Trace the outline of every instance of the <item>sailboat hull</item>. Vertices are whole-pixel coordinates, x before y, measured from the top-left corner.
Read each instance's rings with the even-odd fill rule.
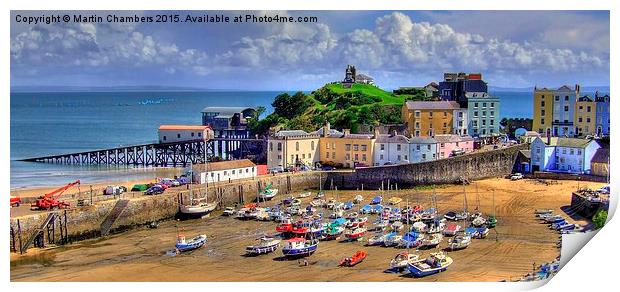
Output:
[[[203,204],[199,205],[191,206],[182,205],[180,208],[179,217],[183,218],[184,219],[196,219],[201,218],[209,214],[214,210],[216,209],[217,205],[218,204],[212,203],[210,204]]]

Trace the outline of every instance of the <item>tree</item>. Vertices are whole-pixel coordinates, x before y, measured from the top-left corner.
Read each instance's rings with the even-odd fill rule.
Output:
[[[599,229],[603,227],[605,224],[607,219],[608,213],[608,212],[604,210],[599,210],[593,217],[593,219],[592,219],[595,226],[595,229]]]
[[[259,120],[261,115],[264,113],[265,113],[266,109],[264,106],[258,106],[256,109],[256,120]]]
[[[309,106],[310,102],[307,96],[302,92],[296,92],[292,97],[287,93],[283,93],[275,97],[272,105],[274,109],[274,113],[283,118],[290,119],[302,114]]]

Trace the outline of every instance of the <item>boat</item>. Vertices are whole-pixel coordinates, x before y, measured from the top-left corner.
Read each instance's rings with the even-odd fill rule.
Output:
[[[291,239],[285,241],[282,250],[283,255],[288,258],[304,257],[309,256],[317,250],[319,241],[316,239],[306,239],[299,237]]]
[[[462,227],[460,225],[452,223],[448,223],[442,233],[445,236],[452,236],[456,235],[457,232],[461,231]]]
[[[269,237],[262,237],[256,240],[260,241],[259,242],[258,244],[249,246],[246,247],[246,254],[249,255],[256,255],[267,254],[275,251],[279,247],[281,240]]]
[[[467,248],[470,244],[472,239],[472,237],[462,232],[450,239],[448,243],[447,249],[451,251],[453,251]]]
[[[560,231],[567,231],[576,230],[574,229],[578,226],[576,224],[572,224],[572,223],[565,222],[564,224],[559,225],[555,227],[555,230]]]
[[[346,227],[348,228],[352,228],[361,227],[365,225],[367,223],[368,219],[367,217],[363,217],[361,218],[354,218],[346,223]]]
[[[286,205],[290,205],[295,199],[295,198],[291,196],[289,197],[288,197],[282,200],[282,204]]]
[[[208,203],[206,198],[191,199],[191,204],[187,205],[180,205],[180,215],[184,218],[192,219],[205,217],[217,208],[217,202]]]
[[[344,203],[343,208],[344,210],[348,210],[352,209],[352,208],[354,204],[353,202],[349,201],[348,201]]]
[[[491,215],[490,217],[489,215],[486,221],[486,224],[488,228],[493,228],[497,226],[497,219],[496,217]]]
[[[309,233],[313,238],[317,238],[321,237],[325,230],[325,228],[323,224],[319,221],[314,221],[309,228]]]
[[[344,214],[345,213],[341,210],[335,210],[337,211],[332,212],[329,216],[330,219],[333,219],[342,218]]]
[[[290,206],[294,206],[296,207],[300,206],[302,202],[298,199],[296,198],[292,200],[290,204],[292,205]]]
[[[399,243],[398,245],[399,247],[408,248],[416,247],[421,245],[423,240],[425,236],[422,234],[415,232],[408,232],[401,238]]]
[[[259,211],[258,209],[255,218],[256,220],[263,221],[270,221],[271,219],[271,217],[269,213],[264,209],[260,209]]]
[[[412,263],[419,260],[419,255],[411,253],[408,252],[408,251],[404,251],[399,253],[390,261],[390,269],[393,270],[399,271],[403,270],[407,267],[409,263]]]
[[[366,214],[371,212],[372,210],[372,206],[368,205],[364,205],[361,209],[360,207],[360,213],[362,214]]]
[[[428,229],[428,226],[423,222],[419,221],[412,224],[412,229],[417,232],[421,233],[425,233]]]
[[[370,213],[373,214],[378,214],[382,212],[383,208],[383,206],[379,204],[380,205],[374,205],[371,210]]]
[[[565,220],[561,215],[553,215],[555,216],[548,217],[543,220],[547,223],[554,223],[559,222]]]
[[[363,237],[367,232],[366,228],[360,227],[356,227],[358,228],[351,229],[347,229],[344,234],[347,239],[352,240],[357,240]]]
[[[379,218],[379,219],[374,221],[373,224],[375,228],[375,230],[384,230],[389,224],[390,223],[386,220],[381,219],[383,218]]]
[[[322,239],[327,240],[335,240],[337,239],[344,233],[345,229],[343,226],[334,224],[335,223],[332,223],[327,226],[322,234]]]
[[[333,224],[337,226],[344,226],[348,221],[344,218],[338,218],[334,220],[333,219],[332,224]]]
[[[432,234],[429,234],[427,237],[423,238],[420,244],[420,248],[424,248],[427,249],[436,247],[442,241],[443,237],[440,233],[436,233]]]
[[[276,226],[276,231],[281,233],[285,233],[292,232],[293,227],[292,220],[289,218],[283,218],[279,225]]]
[[[367,252],[363,250],[358,250],[353,256],[344,258],[340,261],[339,266],[343,266],[350,267],[354,266],[362,262],[367,256]]]
[[[321,207],[325,205],[325,200],[321,199],[315,199],[311,201],[310,204],[313,207]]]
[[[319,191],[315,197],[316,199],[320,199],[324,197],[325,195],[326,194],[322,191]]]
[[[395,232],[391,232],[391,233],[386,234],[383,245],[386,247],[389,247],[396,246],[401,243],[400,242],[402,238],[402,236]]]
[[[397,232],[401,231],[404,227],[404,225],[401,221],[397,221],[390,225],[390,226],[393,231]]]
[[[397,197],[393,197],[389,199],[388,202],[391,205],[396,205],[400,203],[401,201],[402,203],[402,198]]]
[[[486,224],[486,220],[485,218],[481,216],[476,216],[472,221],[472,225],[476,227],[480,227]]]
[[[265,188],[259,191],[258,195],[258,199],[264,201],[270,200],[277,195],[278,191],[278,189],[273,189],[272,187],[272,183],[269,183]]]
[[[353,212],[349,213],[345,216],[348,220],[352,220],[357,218],[360,215],[356,212]]]
[[[540,216],[538,215],[548,214],[552,214],[553,212],[553,210],[551,209],[536,209],[534,213],[536,214],[534,215]]]
[[[376,205],[381,203],[382,201],[382,196],[377,196],[373,198],[370,203],[372,205]]]
[[[407,265],[408,269],[411,274],[415,277],[423,277],[445,271],[453,262],[453,259],[446,255],[442,252],[437,252],[435,253],[431,253],[431,255],[425,259],[412,262]]]
[[[356,195],[354,198],[353,202],[356,204],[358,204],[362,202],[363,200],[363,196],[359,195]]]
[[[488,228],[483,226],[483,227],[476,228],[476,233],[474,234],[474,238],[480,239],[485,238],[488,236],[489,230]]]
[[[175,248],[180,252],[184,252],[193,250],[197,249],[201,247],[206,243],[207,239],[206,235],[204,234],[199,235],[187,240],[183,234],[178,234],[176,243]]]
[[[297,196],[300,198],[304,198],[309,197],[311,196],[311,192],[304,192],[306,193],[302,193]]]
[[[224,216],[233,216],[236,212],[237,211],[233,208],[235,207],[226,207],[222,214]]]
[[[377,234],[368,239],[367,244],[369,246],[382,245],[384,242],[386,235],[384,234]]]

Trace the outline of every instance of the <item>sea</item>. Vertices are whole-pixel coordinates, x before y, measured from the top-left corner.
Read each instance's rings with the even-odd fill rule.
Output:
[[[119,146],[153,142],[157,141],[157,128],[162,124],[201,124],[201,110],[208,106],[264,106],[267,110],[266,114],[273,111],[271,104],[274,97],[283,92],[269,91],[137,91],[115,92],[75,92],[11,92],[10,97],[10,182],[12,190],[35,187],[61,186],[79,178],[83,183],[97,183],[109,181],[128,181],[155,178],[155,171],[150,168],[117,167],[109,166],[73,166],[17,161],[18,159],[109,148]],[[500,117],[532,117],[532,102],[531,91],[527,92],[491,92],[501,99]]]

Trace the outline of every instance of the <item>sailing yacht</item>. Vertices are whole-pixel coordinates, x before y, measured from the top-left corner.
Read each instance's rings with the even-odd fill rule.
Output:
[[[181,205],[180,208],[181,217],[189,219],[193,219],[202,218],[206,216],[210,213],[217,208],[218,203],[214,202],[208,203],[208,175],[205,174],[205,191],[206,195],[202,198],[194,198],[193,193],[192,184],[190,184],[190,191],[189,195],[190,199],[190,205]],[[206,150],[205,153],[205,168],[208,170],[208,166],[208,162],[206,158]],[[192,171],[192,177],[193,175],[193,169],[190,164],[190,168]],[[208,174],[208,171],[206,173]]]

